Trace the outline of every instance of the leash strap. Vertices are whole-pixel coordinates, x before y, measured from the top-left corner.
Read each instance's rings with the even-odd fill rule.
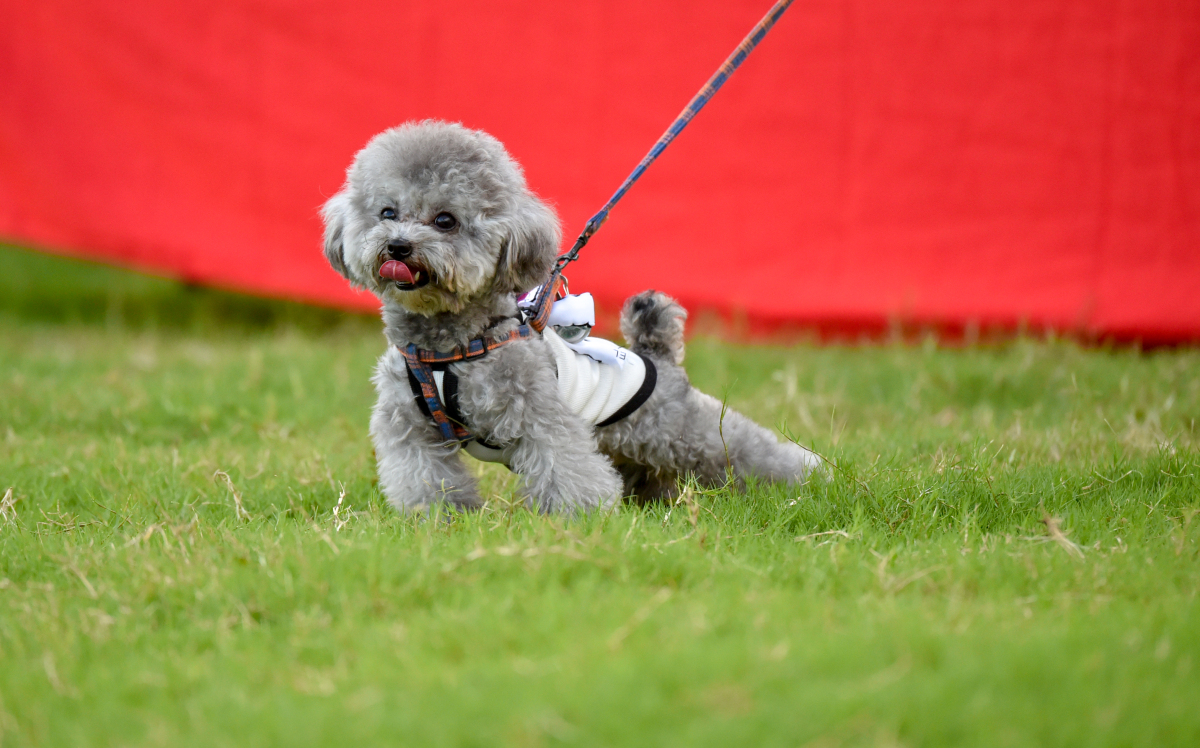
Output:
[[[528,319],[527,324],[539,333],[547,326],[554,302],[561,296],[565,287],[565,279],[562,275],[561,268],[556,266],[549,280],[540,287],[537,292],[536,312]]]
[[[579,252],[607,219],[610,211],[640,177],[722,86],[775,24],[794,0],[778,0],[762,20],[757,24],[689,103],[600,211],[588,221],[583,231],[570,251],[557,259],[556,273],[578,257]]]

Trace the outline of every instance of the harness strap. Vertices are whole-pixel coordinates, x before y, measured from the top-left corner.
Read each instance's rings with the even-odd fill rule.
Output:
[[[414,392],[419,398],[423,410],[433,421],[447,442],[464,442],[473,438],[458,414],[453,417],[449,414],[439,395],[433,372],[435,366],[441,370],[449,363],[472,360],[483,356],[491,351],[513,342],[534,337],[538,334],[528,325],[522,325],[499,338],[488,336],[470,341],[465,347],[461,346],[448,353],[420,349],[413,343],[400,350],[406,361],[410,384],[415,383]]]
[[[467,345],[457,347],[448,353],[417,348],[415,344],[409,344],[404,350],[405,356],[409,363],[432,364],[441,364],[467,361],[484,356],[490,351],[519,340],[533,338],[540,331],[531,324],[522,325],[500,337],[486,336],[469,341]]]
[[[460,423],[451,420],[441,402],[434,377],[432,368],[429,363],[420,360],[416,346],[411,344],[406,348],[400,349],[406,360],[408,377],[421,410],[427,417],[431,418],[447,442],[463,442],[473,438],[468,430]]]

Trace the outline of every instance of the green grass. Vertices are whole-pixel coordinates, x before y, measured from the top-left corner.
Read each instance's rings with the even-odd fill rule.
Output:
[[[922,345],[747,347],[691,340],[687,365],[696,384],[764,423],[779,425],[839,463],[831,480],[806,485],[689,491],[687,501],[570,521],[533,515],[516,505],[508,473],[476,464],[490,507],[478,514],[428,521],[394,514],[377,492],[366,426],[373,395],[367,377],[383,343],[375,320],[212,292],[13,250],[0,250],[0,493],[12,487],[0,521],[0,745],[819,746],[856,745],[1200,745],[1200,453],[1200,352],[1180,350],[1083,349],[1069,342],[1023,339],[967,349]]]

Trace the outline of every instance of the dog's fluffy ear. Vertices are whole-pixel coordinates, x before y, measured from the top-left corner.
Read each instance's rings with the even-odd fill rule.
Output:
[[[324,235],[324,252],[327,259],[333,269],[343,276],[353,281],[349,274],[345,264],[343,242],[343,233],[350,209],[350,201],[348,195],[344,192],[339,192],[326,202],[322,211],[325,226]]]
[[[497,291],[521,293],[529,290],[547,280],[557,255],[561,237],[561,232],[557,216],[551,208],[530,193],[520,201],[504,222],[506,235],[503,250],[498,264],[495,283]]]

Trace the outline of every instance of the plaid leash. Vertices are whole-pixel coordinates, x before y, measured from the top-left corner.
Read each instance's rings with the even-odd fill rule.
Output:
[[[778,0],[771,9],[750,32],[688,104],[599,212],[589,220],[571,250],[558,257],[550,279],[539,288],[536,312],[515,330],[500,338],[485,337],[474,340],[447,353],[419,349],[412,343],[402,350],[410,373],[419,384],[421,394],[435,423],[447,441],[462,443],[474,438],[465,426],[449,417],[438,393],[432,366],[471,360],[485,355],[490,351],[516,341],[534,337],[545,328],[553,303],[565,284],[562,272],[566,265],[577,259],[579,252],[607,219],[609,212],[722,86],[761,41],[794,0]]]
[[[610,211],[640,177],[722,86],[753,50],[794,0],[778,0],[762,20],[755,26],[699,92],[693,98],[599,212],[588,221],[583,231],[570,251],[558,258],[555,272],[559,273],[568,264],[578,258],[579,252],[607,219]]]

